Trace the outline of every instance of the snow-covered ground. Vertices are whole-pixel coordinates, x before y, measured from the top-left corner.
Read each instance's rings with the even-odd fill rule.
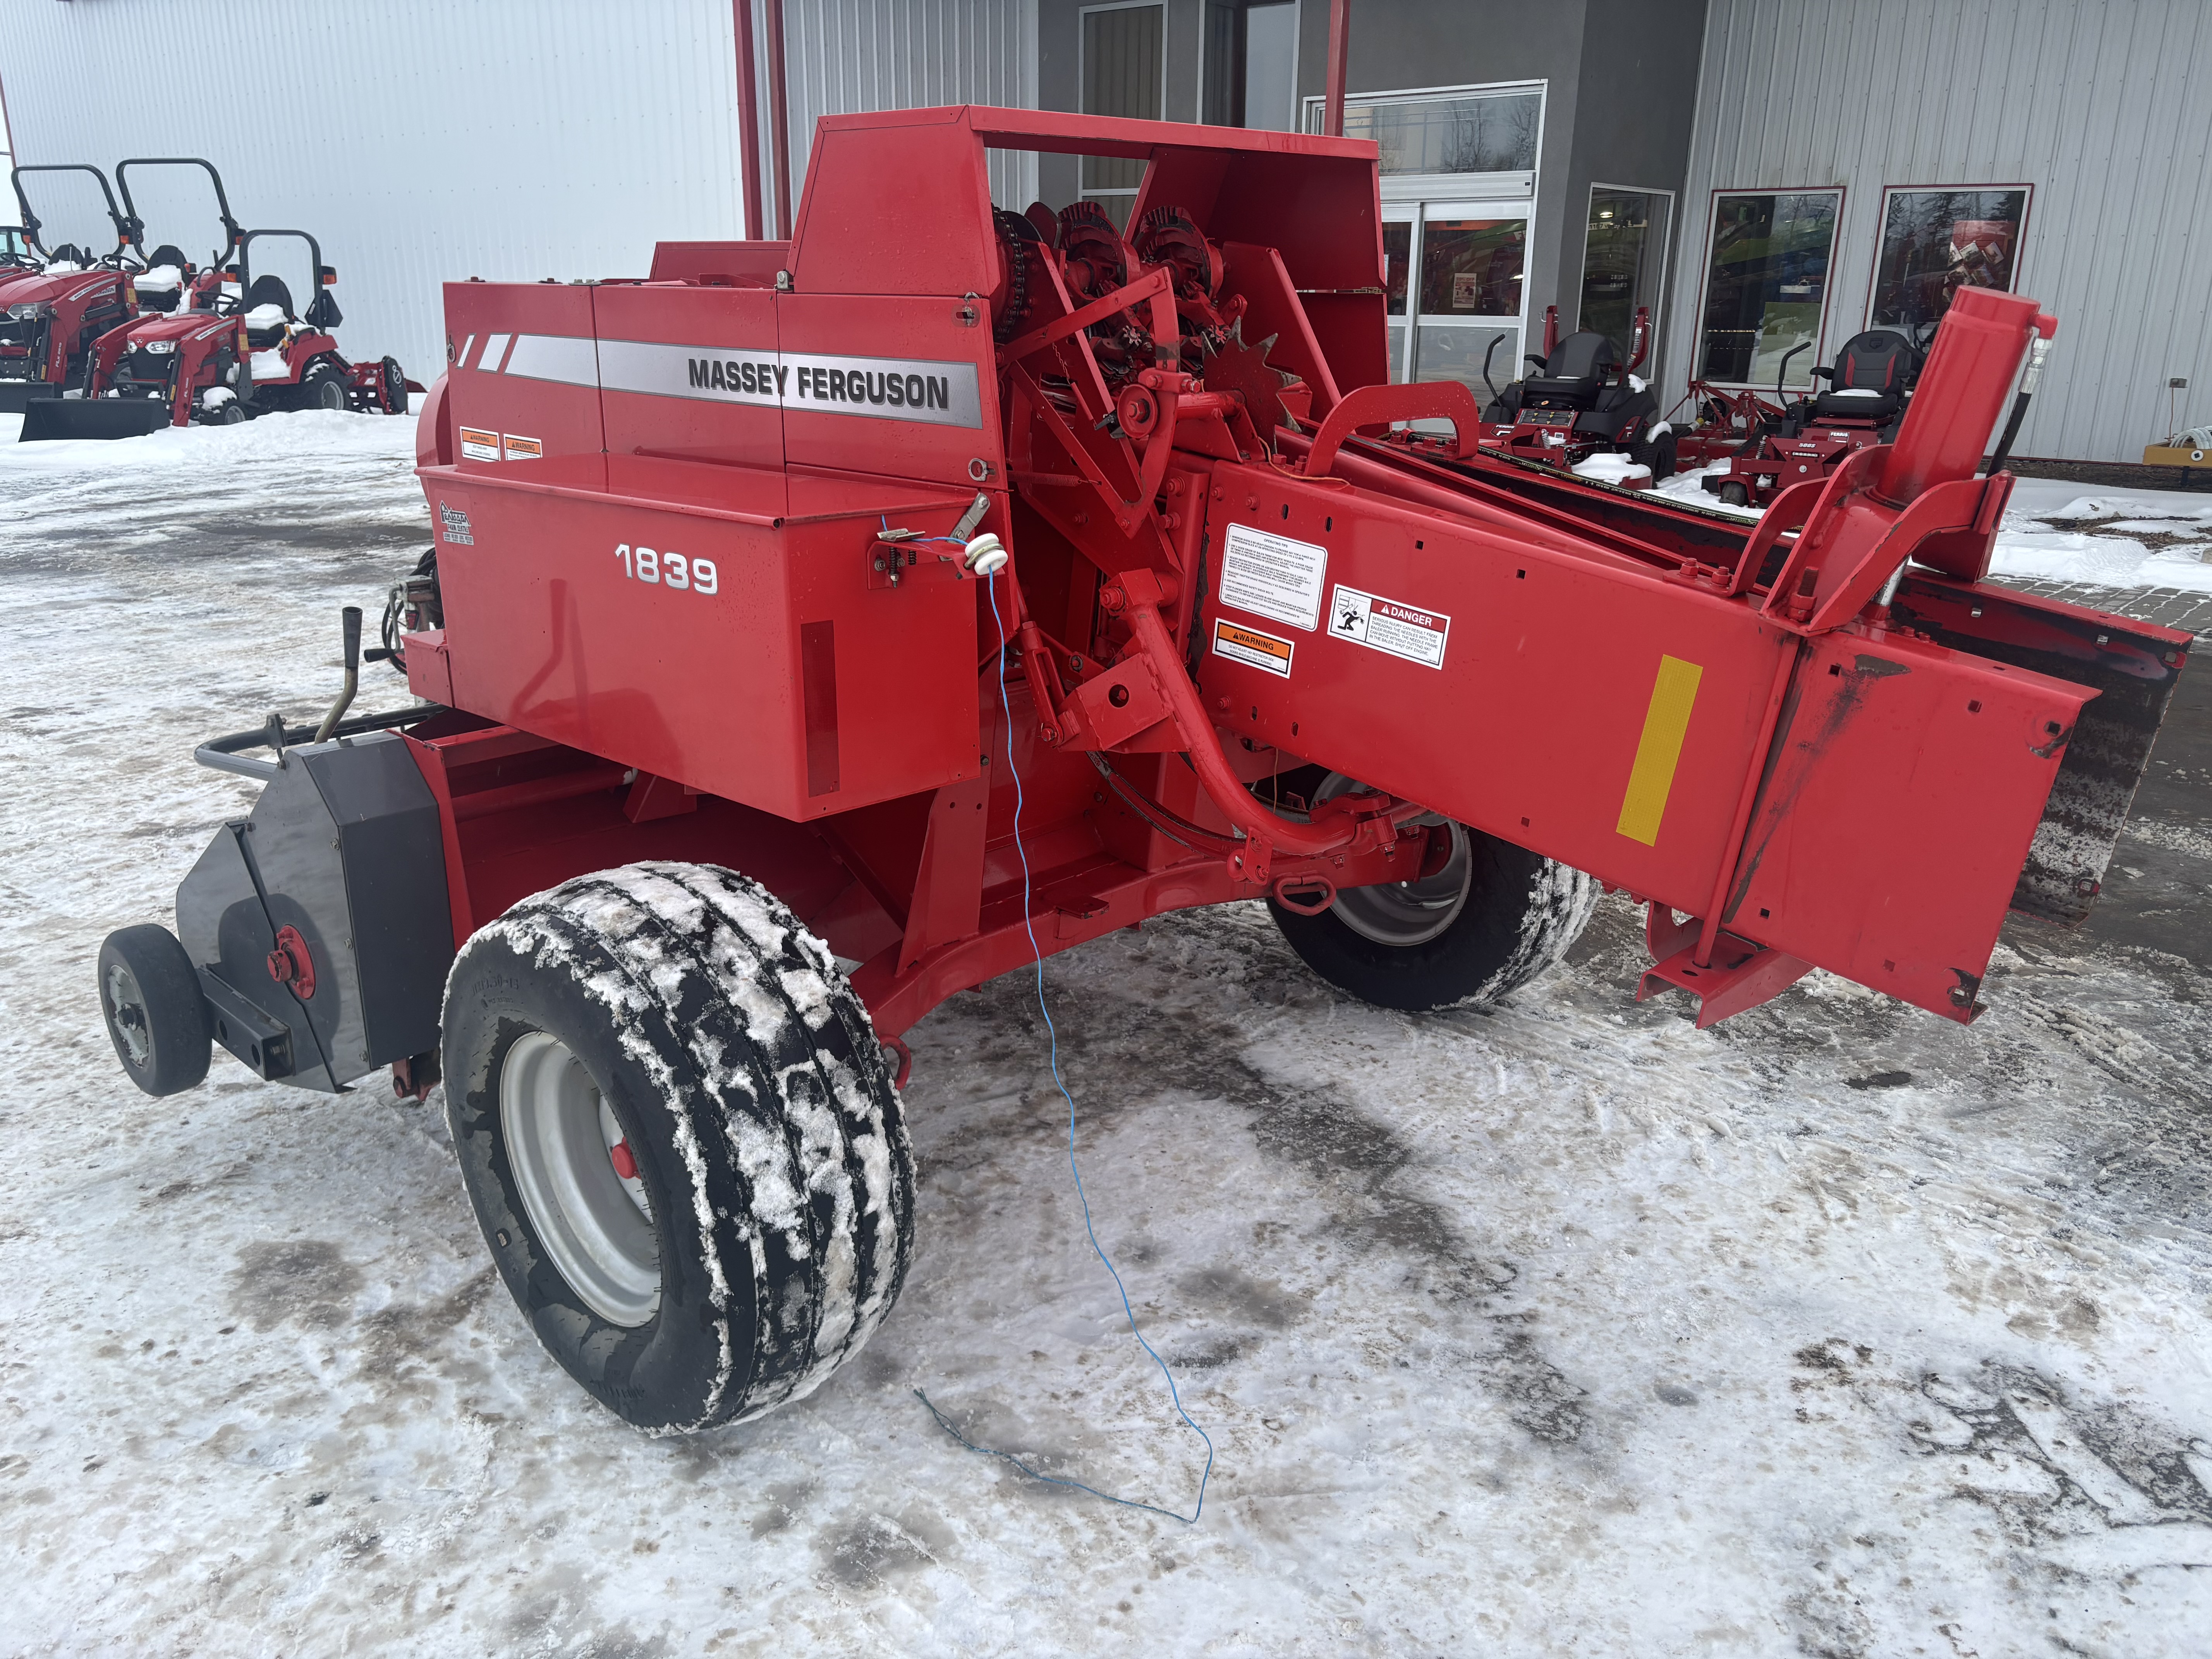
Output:
[[[2116,588],[2166,587],[2212,594],[2212,495],[2202,491],[2106,490],[2051,479],[2018,479],[1999,528],[1990,572],[1994,575],[2091,583]],[[1717,465],[1682,472],[1655,487],[1660,494],[1708,506],[1750,521],[1759,516],[1756,509],[1731,507],[1702,489],[1702,477],[1723,470]]]
[[[1187,1510],[1201,1465],[1085,1242],[1027,974],[957,996],[912,1033],[921,1242],[902,1304],[855,1366],[793,1410],[696,1440],[647,1441],[597,1408],[544,1355],[501,1289],[461,1192],[440,1113],[368,1086],[334,1099],[259,1084],[223,1057],[202,1091],[156,1103],[123,1079],[99,1024],[90,963],[107,929],[168,915],[175,883],[250,787],[191,765],[194,740],[318,706],[335,687],[340,604],[369,607],[425,540],[409,421],[317,413],[100,446],[15,447],[0,422],[0,605],[6,1069],[0,1117],[0,1546],[9,1563],[0,1649],[13,1654],[1036,1653],[1752,1655],[2204,1654],[2212,1638],[2212,1206],[2206,1192],[2212,1002],[2204,957],[2015,927],[1965,1030],[1824,976],[1705,1035],[1675,1000],[1635,1005],[1638,918],[1610,902],[1572,960],[1498,1012],[1411,1018],[1357,1004],[1314,981],[1252,907],[1160,919],[1048,964],[1098,1229],[1220,1456],[1200,1522],[1188,1527],[1030,1481],[945,1435],[911,1392],[920,1388],[972,1437],[1112,1492]],[[2107,903],[2165,871],[2201,916],[2212,848],[2203,821],[2166,820],[2124,841]]]

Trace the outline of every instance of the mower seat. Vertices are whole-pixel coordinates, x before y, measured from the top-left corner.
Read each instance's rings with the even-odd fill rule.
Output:
[[[1594,331],[1578,331],[1559,341],[1546,361],[1543,374],[1529,377],[1526,382],[1522,404],[1586,410],[1595,408],[1607,380],[1607,371],[1618,367],[1618,356],[1613,343],[1606,335]]]
[[[1832,389],[1819,395],[1813,402],[1811,420],[1871,420],[1887,422],[1897,417],[1917,373],[1917,355],[1905,337],[1893,331],[1878,329],[1865,331],[1848,341],[1838,354],[1833,368]]]
[[[291,295],[283,281],[271,274],[255,278],[245,296],[243,307],[249,347],[263,349],[282,344],[288,325],[295,319]]]

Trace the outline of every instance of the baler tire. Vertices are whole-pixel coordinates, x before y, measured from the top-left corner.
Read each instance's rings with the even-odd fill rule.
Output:
[[[912,1253],[915,1175],[902,1108],[866,1013],[826,947],[757,883],[712,866],[643,862],[577,878],[523,902],[471,937],[454,963],[447,988],[442,1057],[453,1140],[474,1208],[501,1274],[549,1352],[595,1398],[632,1425],[654,1434],[693,1432],[756,1417],[811,1393],[863,1346],[896,1300]],[[634,1158],[659,1274],[653,1302],[609,1319],[567,1279],[540,1225],[546,1201],[518,1182],[507,1064],[521,1042],[541,1034],[556,1040],[584,1070]],[[521,1117],[525,1176],[546,1131]]]
[[[1292,949],[1322,980],[1367,1002],[1406,1012],[1494,1006],[1561,958],[1587,924],[1602,890],[1595,878],[1519,847],[1467,827],[1472,866],[1470,885],[1458,913],[1440,933],[1417,945],[1384,945],[1355,930],[1339,915],[1337,904],[1314,915],[1303,915],[1269,898],[1268,910]]]
[[[195,966],[181,942],[164,927],[144,923],[110,933],[99,952],[97,972],[103,1019],[125,1072],[143,1091],[157,1098],[194,1087],[205,1079],[211,1060],[212,1038],[205,1000]]]

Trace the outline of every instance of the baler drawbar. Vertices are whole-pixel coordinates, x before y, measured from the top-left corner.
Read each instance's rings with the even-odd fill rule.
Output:
[[[2191,637],[1984,582],[2011,477],[1978,469],[2030,347],[2056,328],[2029,299],[1964,289],[1943,323],[1897,438],[1782,494],[1757,525],[1480,447],[1475,398],[1458,382],[1389,385],[1376,147],[1349,140],[965,106],[823,119],[790,241],[661,244],[643,280],[447,285],[448,365],[420,417],[419,459],[435,546],[393,598],[384,648],[422,703],[394,713],[219,739],[203,757],[266,781],[254,813],[218,836],[178,894],[179,931],[125,929],[101,954],[101,999],[125,1070],[153,1093],[198,1083],[214,1038],[265,1077],[336,1091],[386,1066],[417,1097],[442,1077],[456,1148],[494,1260],[550,1351],[596,1397],[641,1427],[686,1430],[758,1414],[819,1384],[889,1311],[911,1251],[913,1178],[898,1095],[907,1030],[951,993],[1168,909],[1261,898],[1304,960],[1352,994],[1412,1011],[1498,1000],[1559,959],[1605,888],[1644,902],[1653,962],[1638,992],[1690,991],[1702,1026],[1764,1002],[1817,966],[1965,1023],[2008,909],[2069,926],[2087,915]],[[1126,231],[1097,206],[994,208],[986,157],[999,148],[1146,162]]]

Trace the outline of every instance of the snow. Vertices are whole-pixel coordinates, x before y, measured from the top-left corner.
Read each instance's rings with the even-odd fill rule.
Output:
[[[274,303],[265,303],[245,312],[243,319],[249,331],[261,331],[283,328],[288,320],[283,307]]]
[[[321,410],[110,442],[14,446],[15,416],[0,417],[0,750],[20,783],[5,802],[5,1162],[0,1162],[0,1521],[11,1653],[982,1653],[2198,1654],[2212,1614],[2212,1249],[2205,1187],[2212,983],[2178,957],[2025,926],[2008,931],[1972,1027],[1937,1020],[1824,975],[1706,1034],[1674,996],[1635,1004],[1638,918],[1611,898],[1571,959],[1496,1011],[1411,1018],[1358,1004],[1316,981],[1255,906],[1166,917],[1051,959],[1047,971],[1098,1231],[1219,1457],[1203,1521],[1188,1528],[1032,1482],[945,1436],[909,1391],[920,1388],[972,1439],[1110,1491],[1188,1510],[1201,1463],[1085,1240],[1027,972],[959,995],[910,1032],[920,1247],[901,1302],[856,1362],[806,1399],[755,1424],[689,1439],[641,1437],[594,1406],[542,1352],[499,1285],[456,1174],[439,1106],[265,1086],[222,1056],[202,1090],[155,1103],[123,1079],[98,1022],[90,961],[106,929],[169,916],[173,886],[252,785],[191,765],[195,740],[318,708],[337,684],[338,605],[374,605],[428,540],[408,420]],[[2124,838],[2112,885],[2164,859],[2204,893],[2207,837],[2168,822]],[[368,669],[362,701],[385,707],[399,682]],[[2134,496],[2118,516],[2180,522]]]
[[[2212,497],[2203,492],[2143,490],[2083,492],[2081,486],[2059,480],[2018,478],[2000,526],[1991,567],[1993,575],[2083,582],[2119,589],[2160,587],[2212,593]],[[1700,479],[1726,471],[1724,462],[1685,471],[1656,486],[1656,493],[1755,521],[1760,509],[1732,507],[1703,489]]]
[[[1634,462],[1626,455],[1615,451],[1598,451],[1571,468],[1577,476],[1611,484],[1637,484],[1650,479],[1651,472],[1650,466]]]
[[[168,293],[177,290],[184,282],[184,272],[173,264],[163,264],[135,273],[132,279],[134,287],[141,292]]]
[[[289,379],[291,368],[286,362],[280,349],[272,348],[251,352],[252,378],[256,381]]]

